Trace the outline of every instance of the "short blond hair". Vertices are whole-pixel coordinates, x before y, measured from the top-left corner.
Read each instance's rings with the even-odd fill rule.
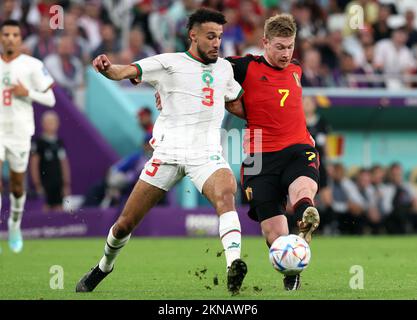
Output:
[[[266,20],[264,27],[264,36],[269,40],[275,37],[291,37],[295,35],[297,30],[296,24],[293,16],[289,14],[278,14],[273,16]]]

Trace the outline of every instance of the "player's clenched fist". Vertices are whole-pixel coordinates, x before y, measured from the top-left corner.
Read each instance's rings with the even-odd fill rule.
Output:
[[[94,59],[92,63],[94,68],[97,72],[100,72],[107,71],[111,65],[111,63],[107,56],[103,54],[101,54]]]
[[[137,68],[131,65],[124,65],[112,64],[109,59],[105,54],[101,54],[96,57],[92,62],[92,64],[95,70],[100,73],[107,78],[113,80],[119,81],[125,79],[134,79],[137,75]]]

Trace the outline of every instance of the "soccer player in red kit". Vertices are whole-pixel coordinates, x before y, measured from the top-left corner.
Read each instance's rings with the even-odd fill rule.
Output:
[[[243,161],[241,183],[250,204],[249,216],[254,220],[259,221],[268,246],[281,236],[289,233],[288,223],[285,214],[287,197],[294,210],[300,231],[300,236],[310,243],[312,232],[317,229],[320,222],[319,214],[314,205],[313,200],[318,190],[319,172],[319,154],[314,147],[315,143],[307,129],[302,103],[302,93],[301,80],[302,70],[299,64],[292,58],[296,33],[296,25],[292,16],[287,14],[279,14],[268,19],[265,23],[263,43],[265,50],[264,56],[227,57],[233,66],[235,79],[240,83],[245,92],[240,104],[236,102],[234,106],[228,106],[229,111],[246,119],[247,127],[244,143],[245,152],[249,156]],[[286,290],[297,290],[300,286],[300,275],[284,277],[284,286]]]

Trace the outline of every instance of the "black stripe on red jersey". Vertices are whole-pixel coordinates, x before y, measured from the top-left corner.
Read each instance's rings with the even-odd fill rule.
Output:
[[[226,57],[225,59],[229,61],[233,68],[235,81],[236,80],[241,86],[245,80],[249,64],[253,61],[258,63],[262,63],[274,69],[279,70],[283,69],[278,67],[273,66],[267,62],[264,56],[256,56],[249,54],[244,57],[236,56]],[[292,58],[291,63],[295,65],[301,66],[298,60]]]
[[[248,67],[250,63],[250,62],[254,60],[252,55],[248,55],[244,57],[236,56],[226,57],[225,59],[229,61],[233,68],[235,81],[236,80],[241,86],[245,80]]]
[[[293,59],[292,58],[291,63],[296,65],[301,66],[301,64],[297,59]]]

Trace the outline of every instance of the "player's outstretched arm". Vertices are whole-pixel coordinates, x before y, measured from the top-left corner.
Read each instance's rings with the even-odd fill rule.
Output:
[[[237,99],[237,100],[229,102],[226,102],[226,110],[236,116],[243,119],[246,119],[246,115],[242,103],[240,99]]]
[[[119,80],[137,78],[137,70],[134,66],[128,65],[118,65],[112,64],[106,55],[103,54],[98,56],[93,60],[92,64],[95,70],[103,75],[109,79],[119,81]]]

